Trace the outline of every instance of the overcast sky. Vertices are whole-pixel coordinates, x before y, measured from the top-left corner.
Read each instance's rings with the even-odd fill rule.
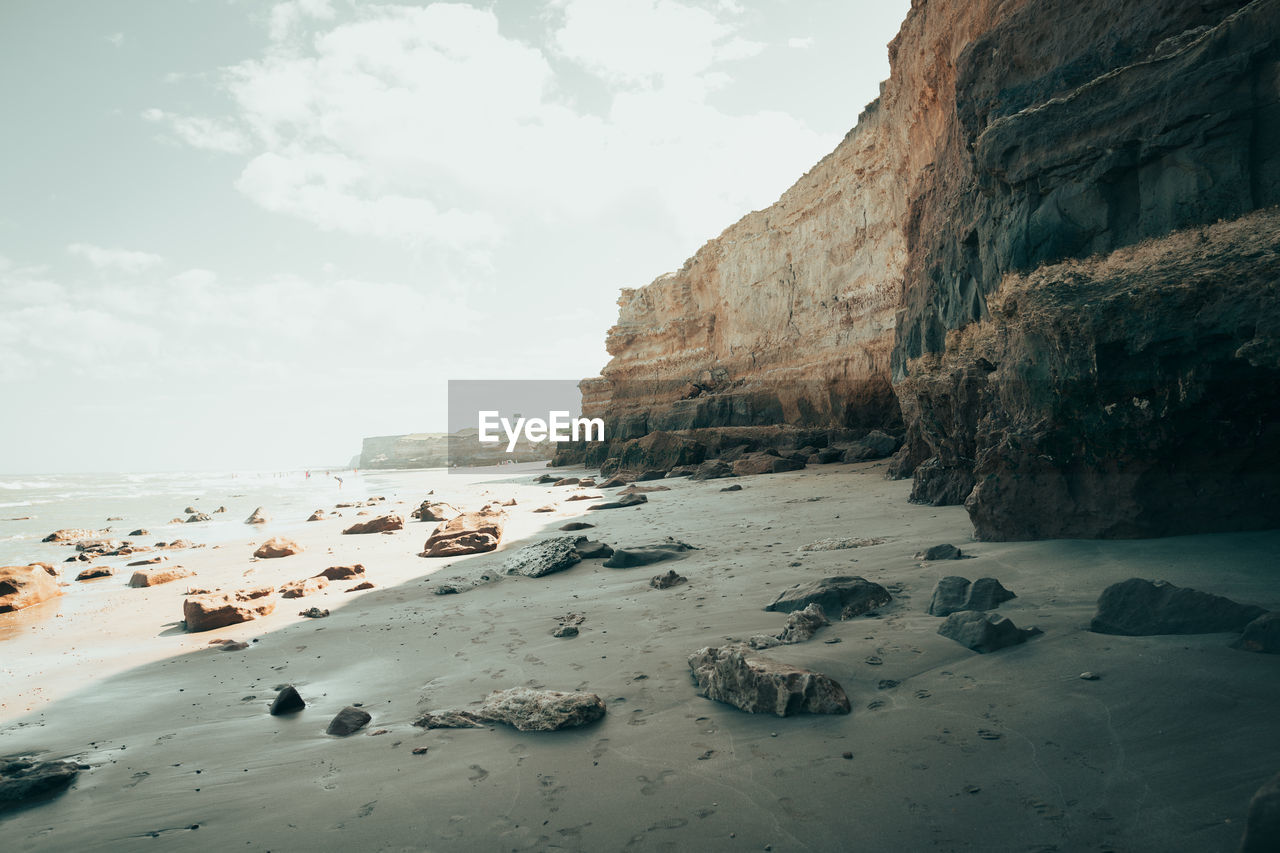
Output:
[[[886,51],[909,0],[504,0],[485,2],[375,4],[346,0],[80,0],[5,0],[0,6],[0,388],[0,472],[280,469],[345,463],[365,436],[444,429],[446,379],[577,378],[599,372],[619,288],[640,286],[671,269],[748,211],[765,207],[841,140],[888,72]]]

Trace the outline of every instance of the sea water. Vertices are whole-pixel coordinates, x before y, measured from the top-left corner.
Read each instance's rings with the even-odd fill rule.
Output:
[[[0,565],[24,565],[38,560],[58,564],[73,553],[65,544],[45,543],[41,540],[58,528],[87,528],[113,539],[130,539],[134,544],[147,545],[181,538],[209,545],[255,535],[243,522],[260,505],[271,518],[270,535],[279,535],[303,524],[315,509],[331,510],[335,504],[378,496],[411,500],[416,505],[429,491],[446,483],[449,475],[441,470],[391,471],[312,470],[279,472],[205,472],[100,474],[0,475]],[[212,521],[186,523],[188,506],[209,515]],[[149,531],[146,536],[128,536],[136,528]],[[226,513],[213,512],[224,505]],[[169,523],[180,517],[184,523]]]

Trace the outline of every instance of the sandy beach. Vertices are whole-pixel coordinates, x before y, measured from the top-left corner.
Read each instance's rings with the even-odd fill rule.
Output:
[[[907,504],[910,483],[886,481],[879,461],[705,482],[667,478],[641,507],[594,512],[566,499],[582,489],[533,484],[541,466],[521,465],[478,478],[449,478],[457,493],[434,495],[466,509],[514,497],[500,550],[450,560],[417,557],[433,524],[414,521],[393,534],[341,535],[353,514],[291,528],[304,553],[254,562],[250,553],[272,531],[247,529],[244,542],[169,554],[197,576],[149,589],[128,589],[126,573],[96,583],[101,591],[0,616],[4,678],[0,755],[73,760],[87,766],[68,791],[48,802],[0,817],[5,849],[182,850],[999,850],[1230,851],[1238,845],[1249,796],[1274,770],[1280,690],[1275,657],[1231,649],[1229,634],[1123,637],[1088,632],[1097,596],[1107,585],[1131,577],[1158,578],[1271,609],[1280,607],[1280,584],[1273,571],[1280,531],[1136,541],[972,542],[964,509]],[[894,600],[873,615],[832,623],[806,642],[770,649],[767,656],[824,673],[843,685],[854,707],[849,715],[756,716],[696,695],[686,659],[694,650],[779,630],[785,616],[761,609],[791,584],[833,575],[858,575],[886,586]],[[582,532],[617,547],[657,544],[669,536],[698,548],[662,566],[610,570],[594,559],[540,579],[512,576],[454,595],[432,594],[444,577],[498,576],[511,553],[575,519],[597,525]],[[593,725],[553,732],[521,732],[509,727],[423,730],[411,724],[424,710],[474,707],[493,691],[519,686],[595,692],[608,712]],[[939,577],[995,577],[1018,596],[998,609],[1020,626],[1044,630],[1024,644],[982,656],[936,633],[941,620],[924,612]],[[182,603],[187,587],[231,589],[279,584],[352,562],[365,565],[373,589],[347,593],[351,580],[278,605],[269,617],[199,634],[182,631]],[[334,713],[357,703],[373,716],[369,726],[345,739],[324,733]],[[294,684],[308,706],[290,717],[266,713],[279,687]],[[913,554],[940,542],[956,544],[974,559],[928,562]],[[407,514],[426,495],[405,492],[369,511]],[[671,566],[689,581],[670,590],[650,589],[649,578]],[[880,542],[838,550],[801,550],[833,536]],[[558,616],[583,614],[577,637],[553,638]],[[324,620],[296,615],[310,605],[331,610]],[[225,652],[213,639],[246,642],[248,648]]]

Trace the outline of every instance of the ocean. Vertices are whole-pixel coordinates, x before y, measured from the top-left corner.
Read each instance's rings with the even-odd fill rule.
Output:
[[[86,528],[102,531],[110,538],[131,538],[139,545],[182,538],[209,545],[246,537],[245,519],[261,505],[271,517],[270,535],[286,534],[291,527],[302,525],[314,509],[331,510],[335,503],[381,496],[420,501],[430,490],[445,483],[449,475],[443,470],[387,471],[311,470],[309,478],[306,471],[268,472],[201,472],[104,474],[0,475],[0,565],[23,565],[37,560],[58,564],[72,553],[65,545],[40,541],[51,532],[64,528]],[[174,518],[188,518],[188,506],[211,516],[210,522],[170,524]],[[128,537],[135,528],[148,530],[147,536]],[[226,513],[213,513],[223,505]]]

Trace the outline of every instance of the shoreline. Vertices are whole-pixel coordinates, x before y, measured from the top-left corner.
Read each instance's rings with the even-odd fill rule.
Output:
[[[403,494],[406,529],[389,535],[341,536],[352,516],[304,525],[302,555],[250,563],[247,544],[201,549],[171,561],[256,586],[307,577],[327,566],[362,562],[376,589],[348,594],[338,582],[321,594],[279,602],[272,617],[199,634],[179,633],[183,582],[118,592],[153,620],[120,606],[48,617],[21,636],[2,639],[8,653],[44,645],[45,672],[4,670],[33,710],[0,708],[0,754],[74,759],[90,766],[64,795],[0,819],[14,849],[131,849],[154,832],[174,849],[572,849],[836,850],[856,840],[867,849],[990,849],[985,838],[1018,839],[997,849],[1232,850],[1238,842],[1248,798],[1271,774],[1280,743],[1270,712],[1280,698],[1273,657],[1228,649],[1229,634],[1121,638],[1087,631],[1098,592],[1126,577],[1159,578],[1269,608],[1280,607],[1280,581],[1271,569],[1280,531],[1123,541],[971,542],[964,508],[909,505],[907,482],[886,481],[879,461],[714,481],[666,480],[641,507],[588,513],[589,502],[564,502],[576,489],[533,485],[541,465],[475,486],[474,501],[515,497],[500,550],[439,561],[415,556],[433,524],[407,521],[416,501]],[[831,624],[807,642],[770,649],[767,656],[828,674],[843,686],[854,704],[849,716],[755,716],[696,696],[686,660],[697,648],[778,630],[784,618],[761,610],[780,590],[800,581],[838,574],[860,575],[887,587],[895,598],[877,614]],[[669,565],[609,570],[593,559],[543,578],[510,577],[455,595],[431,595],[429,575],[498,570],[515,549],[580,516],[597,527],[585,532],[616,547],[654,544],[671,535],[698,548],[672,567],[689,581],[670,590],[649,589],[648,579]],[[584,728],[552,732],[422,730],[410,724],[422,710],[471,707],[491,692],[518,685],[595,692],[608,706],[605,719]],[[940,620],[923,612],[938,578],[993,576],[1018,595],[997,611],[1044,634],[1014,648],[981,656],[935,633]],[[374,716],[367,729],[343,740],[323,734],[330,717],[355,702]],[[309,706],[289,719],[265,711],[281,684],[295,684]],[[881,539],[880,545],[806,552],[801,546],[834,536]],[[946,541],[975,559],[922,563],[913,553]],[[554,638],[555,618],[572,611],[585,615],[578,638]],[[307,620],[292,614],[313,605],[332,609],[328,619]],[[210,639],[243,640],[248,649],[223,652]],[[562,509],[553,514],[532,513],[549,494]]]

